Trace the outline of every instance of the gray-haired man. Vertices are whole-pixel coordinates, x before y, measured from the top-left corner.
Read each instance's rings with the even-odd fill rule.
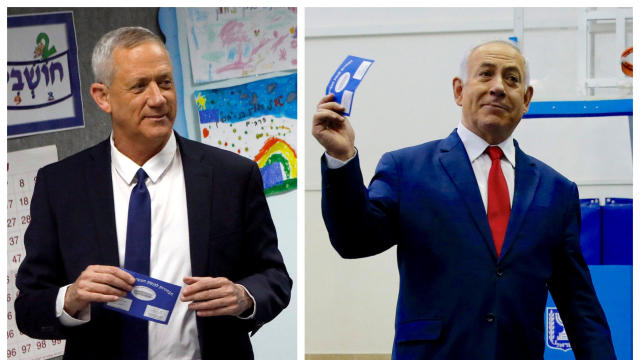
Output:
[[[262,189],[260,173],[255,163],[233,154],[184,139],[172,131],[177,108],[171,61],[162,41],[146,28],[129,27],[117,29],[104,35],[94,49],[92,63],[96,82],[91,85],[91,94],[98,106],[112,117],[113,132],[108,140],[40,170],[31,205],[32,221],[25,235],[26,257],[18,272],[17,285],[21,292],[15,303],[18,325],[21,331],[34,338],[67,338],[65,358],[89,359],[166,359],[253,358],[248,334],[276,316],[289,303],[291,283],[277,247],[277,238]],[[120,268],[135,261],[130,258],[144,248],[144,267],[151,277],[175,284],[185,284],[168,324],[132,322],[130,317],[105,309],[101,303],[113,301],[132,289],[135,278]],[[133,207],[135,191],[142,191],[145,207]],[[134,230],[142,226],[144,236]]]

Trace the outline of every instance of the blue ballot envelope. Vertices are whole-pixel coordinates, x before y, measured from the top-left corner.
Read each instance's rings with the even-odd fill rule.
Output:
[[[374,61],[375,60],[361,58],[349,55],[339,67],[333,75],[326,89],[326,94],[335,94],[334,101],[344,106],[345,108],[344,115],[350,115],[354,92]]]
[[[121,297],[116,301],[104,303],[104,307],[108,309],[120,312],[124,314],[139,318],[164,324],[168,323],[173,309],[180,293],[181,287],[173,284],[156,279],[125,269],[123,269],[135,277],[136,280],[131,291],[127,293],[125,297]]]

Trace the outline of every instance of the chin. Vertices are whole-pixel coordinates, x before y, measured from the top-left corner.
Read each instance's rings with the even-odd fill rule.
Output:
[[[164,139],[169,137],[173,131],[172,126],[154,126],[154,127],[147,129],[146,128],[143,132],[144,136],[149,139]]]

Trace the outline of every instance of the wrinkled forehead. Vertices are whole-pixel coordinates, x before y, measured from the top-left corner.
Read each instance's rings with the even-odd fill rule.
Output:
[[[497,65],[512,67],[517,67],[523,74],[525,70],[525,65],[523,56],[514,48],[506,44],[497,42],[495,43],[490,43],[482,45],[474,49],[469,56],[468,63],[468,68],[474,68],[483,64],[490,63]]]

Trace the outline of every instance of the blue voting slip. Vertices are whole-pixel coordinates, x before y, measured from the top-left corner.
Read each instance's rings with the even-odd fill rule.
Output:
[[[350,115],[354,92],[375,60],[361,58],[349,55],[339,67],[333,75],[326,89],[326,94],[334,94],[335,98],[334,101],[344,106],[345,108],[344,115]]]
[[[595,198],[593,199],[580,199],[581,216],[582,222],[580,237],[580,244],[583,256],[588,265],[602,265],[601,219],[601,209],[599,199]]]
[[[105,308],[116,311],[135,317],[164,324],[168,323],[181,289],[179,286],[159,280],[125,269],[123,269],[135,277],[136,281],[132,290],[126,294],[126,297],[121,297],[117,300],[113,302],[104,303]]]
[[[606,198],[605,204],[602,208],[603,265],[632,265],[632,199],[618,198]]]

